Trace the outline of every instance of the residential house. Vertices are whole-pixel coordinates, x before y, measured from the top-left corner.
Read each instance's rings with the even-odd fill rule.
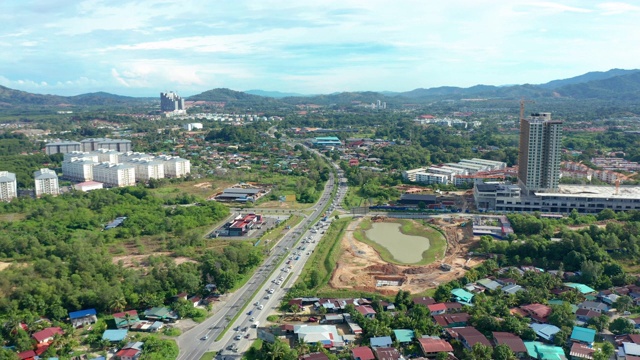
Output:
[[[202,300],[202,297],[198,295],[196,295],[191,297],[187,300],[189,301],[194,305],[192,306],[196,307],[200,305]]]
[[[579,343],[573,343],[573,344],[570,350],[570,356],[572,360],[575,359],[584,359],[593,360],[593,354],[595,351],[595,349],[589,347]]]
[[[478,284],[486,289],[491,290],[496,290],[502,286],[500,283],[494,280],[487,278],[479,280],[478,279],[477,284]]]
[[[501,290],[505,293],[510,294],[514,294],[518,292],[523,290],[523,287],[519,285],[515,284],[511,284],[509,285],[505,285]]]
[[[529,325],[533,329],[537,336],[547,341],[552,341],[555,334],[559,332],[561,329],[553,325],[547,324],[542,324],[534,323]]]
[[[552,309],[548,306],[541,304],[536,303],[522,306],[520,308],[526,312],[535,322],[540,323],[546,323],[548,317],[551,313]]]
[[[323,323],[327,324],[331,324],[344,323],[344,315],[342,314],[327,314],[325,315],[324,316],[324,321]]]
[[[456,332],[458,336],[458,340],[461,341],[465,348],[470,349],[477,343],[480,343],[487,346],[492,347],[492,346],[488,339],[476,329],[473,327],[463,327],[461,328],[457,328],[451,329]]]
[[[611,307],[620,296],[616,294],[612,293],[610,294],[603,294],[599,295],[599,298],[602,299],[600,300]]]
[[[630,360],[633,358],[631,357],[636,357],[640,358],[640,345],[635,343],[628,342],[624,342],[620,348],[618,348],[618,358],[621,358],[623,355],[625,360]]]
[[[26,350],[28,351],[21,352],[17,354],[18,358],[21,360],[34,360],[37,356],[36,352],[33,350]]]
[[[608,305],[601,302],[588,301],[584,301],[584,302],[578,305],[580,309],[585,309],[593,311],[600,313],[605,313],[609,310],[609,306]]]
[[[602,315],[601,313],[587,309],[581,308],[576,311],[576,316],[578,320],[586,323],[587,322],[591,319],[599,316]]]
[[[363,305],[359,306],[356,306],[355,309],[366,318],[371,319],[375,318],[376,311],[369,305]]]
[[[526,348],[529,356],[532,359],[559,360],[567,360],[567,358],[562,347],[547,345],[543,343],[536,341],[528,341],[524,343]]]
[[[375,355],[377,360],[398,360],[402,357],[398,350],[392,347],[373,347],[373,351]]]
[[[50,327],[34,333],[32,336],[36,341],[39,344],[47,344],[53,341],[55,335],[57,334],[61,335],[64,334],[63,330],[59,327]]]
[[[128,333],[128,329],[117,329],[119,330],[106,329],[103,334],[102,339],[111,342],[118,342],[123,341],[126,337]]]
[[[141,342],[136,342],[134,343],[130,343],[118,351],[115,355],[116,359],[125,360],[137,360],[142,353],[142,349],[143,343]]]
[[[97,314],[95,309],[86,309],[69,313],[69,318],[72,325],[75,328],[81,327],[95,323],[97,320]]]
[[[354,348],[351,350],[354,360],[375,360],[375,357],[370,347],[365,346],[362,346]]]
[[[314,352],[316,353],[312,353],[304,355],[299,356],[298,360],[329,360],[328,356],[322,352]]]
[[[432,304],[427,306],[432,316],[434,315],[438,315],[446,313],[447,308],[445,304],[443,303],[435,303],[437,304]]]
[[[463,310],[463,305],[457,302],[445,302],[446,310],[447,313],[454,313],[459,312]]]
[[[412,342],[415,337],[415,334],[413,330],[403,329],[394,329],[393,332],[396,339],[399,343],[408,343]]]
[[[422,305],[427,306],[433,304],[437,303],[436,302],[433,298],[429,297],[417,297],[412,299],[413,303],[417,305]]]
[[[379,347],[391,347],[393,343],[393,342],[390,336],[384,336],[380,337],[372,337],[370,340],[370,345],[372,348]]]
[[[128,310],[130,311],[121,312],[113,314],[115,324],[116,328],[120,329],[124,328],[128,328],[132,326],[140,321],[138,314],[136,310]]]
[[[333,325],[305,325],[294,325],[294,332],[297,336],[299,341],[314,344],[320,342],[326,347],[337,347],[345,345],[343,339],[338,333],[337,328]]]
[[[527,350],[522,339],[518,336],[511,333],[505,332],[493,332],[492,334],[496,346],[503,344],[508,346],[520,360],[527,356]]]
[[[466,326],[471,316],[467,313],[459,313],[457,314],[449,314],[437,315],[433,316],[434,321],[441,326],[445,328],[462,327]]]
[[[471,304],[474,295],[471,293],[463,289],[457,288],[451,291],[453,300],[462,304],[469,305]]]
[[[442,339],[435,337],[426,337],[418,339],[421,350],[422,348],[423,355],[427,358],[435,358],[439,352],[453,352],[453,349],[450,343]]]
[[[573,283],[567,282],[569,283],[564,283],[564,286],[569,288],[576,289],[583,295],[592,294],[596,292],[596,290],[584,284],[577,283]]]
[[[595,339],[596,334],[596,330],[588,328],[581,327],[575,326],[572,332],[570,337],[570,341],[583,344],[587,346],[592,347]]]
[[[144,311],[144,314],[147,319],[157,320],[167,322],[172,322],[178,320],[178,315],[169,309],[165,307],[154,307]]]

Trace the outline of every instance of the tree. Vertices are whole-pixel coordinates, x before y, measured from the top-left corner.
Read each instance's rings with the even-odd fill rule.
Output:
[[[552,311],[548,318],[549,323],[556,326],[560,328],[565,327],[574,327],[574,315],[570,306],[568,303],[564,303],[561,305],[551,305]]]
[[[492,360],[493,352],[491,347],[484,345],[480,343],[476,343],[470,350],[465,350],[465,359],[472,360]]]
[[[631,323],[627,318],[619,317],[612,321],[610,325],[609,326],[609,330],[613,333],[617,335],[627,334],[632,332],[634,329],[634,324]]]
[[[449,356],[447,352],[438,352],[436,356],[436,360],[448,360]]]
[[[588,323],[591,325],[595,326],[597,331],[601,332],[606,329],[608,324],[609,324],[609,317],[605,315],[599,315],[601,316],[594,317],[590,319]]]
[[[516,360],[516,357],[512,350],[505,344],[501,344],[496,346],[493,350],[493,360]]]
[[[588,284],[595,284],[604,271],[603,267],[600,263],[590,260],[586,260],[588,261],[583,262],[581,266],[581,275],[582,281]]]
[[[618,312],[622,312],[626,311],[632,307],[633,306],[633,302],[632,298],[627,295],[624,295],[617,298],[613,305]]]

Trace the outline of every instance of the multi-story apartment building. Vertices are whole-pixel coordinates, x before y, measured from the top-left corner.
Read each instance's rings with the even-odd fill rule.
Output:
[[[93,180],[103,183],[106,187],[122,187],[135,185],[135,166],[126,164],[106,163],[101,163],[93,165]]]
[[[557,190],[560,174],[560,156],[562,133],[562,121],[557,121],[551,120],[551,113],[536,113],[531,115],[528,119],[522,118],[520,122],[520,138],[519,161],[518,180],[523,189],[526,194],[530,194],[536,191],[549,191]]]
[[[158,157],[157,160],[163,162],[164,166],[164,172],[166,177],[183,177],[191,173],[190,166],[190,161],[179,157],[175,157],[163,155]]]
[[[117,163],[119,162],[119,158],[120,152],[114,150],[101,148],[90,153],[92,154],[96,154],[98,159],[98,162],[103,163],[101,162]]]
[[[120,152],[127,152],[132,151],[132,144],[130,140],[121,139],[99,138],[89,138],[81,141],[82,151],[94,151],[100,149],[107,149],[114,150]]]
[[[73,141],[63,141],[61,142],[57,142],[47,143],[45,146],[46,155],[50,155],[60,153],[68,153],[74,151],[81,151],[81,143]]]
[[[174,92],[169,92],[165,93],[160,93],[161,107],[161,111],[166,112],[177,112],[182,111],[182,112],[186,111],[184,99],[178,95]]]
[[[144,153],[136,152],[127,152],[119,154],[117,163],[125,163],[131,161],[135,159],[143,159],[150,160],[154,158],[154,157],[155,156]]]
[[[99,158],[97,154],[93,152],[73,151],[72,152],[66,153],[64,154],[63,161],[69,161],[74,158],[90,160],[95,162],[99,162]]]
[[[449,183],[450,175],[432,173],[428,172],[422,172],[415,174],[416,182],[426,184],[445,184]]]
[[[54,195],[58,195],[60,192],[59,188],[58,177],[55,171],[47,168],[44,168],[34,172],[35,190],[35,194],[37,198],[45,194]]]
[[[62,167],[63,177],[69,180],[83,182],[93,180],[93,167],[97,162],[92,159],[88,158],[78,158],[74,157],[69,160],[62,161]]]
[[[151,179],[161,179],[165,177],[165,166],[162,161],[143,159],[134,159],[125,163],[130,165],[135,166],[135,177],[137,181],[145,182]]]
[[[16,175],[7,171],[0,171],[0,201],[9,201],[17,196],[17,186]]]
[[[183,128],[188,131],[196,130],[200,130],[203,129],[203,124],[201,123],[189,123],[184,125],[183,124]]]

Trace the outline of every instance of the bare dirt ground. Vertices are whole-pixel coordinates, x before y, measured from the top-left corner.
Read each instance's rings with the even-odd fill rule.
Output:
[[[27,264],[25,263],[20,263],[4,262],[0,262],[0,271],[2,271],[6,269],[12,265],[17,265],[15,266],[22,267],[27,266]]]
[[[472,267],[482,262],[482,259],[472,258],[467,257],[470,247],[475,243],[471,226],[460,227],[461,223],[468,220],[454,220],[450,223],[441,219],[431,219],[431,224],[443,230],[448,244],[443,263],[451,266],[450,272],[440,269],[441,262],[435,262],[428,265],[416,266],[400,266],[385,262],[373,248],[354,239],[353,233],[359,226],[361,219],[357,219],[349,225],[341,242],[341,256],[333,273],[329,285],[334,289],[346,289],[387,294],[394,294],[399,290],[409,291],[413,293],[420,293],[461,276],[465,273],[465,266]],[[386,286],[376,287],[377,280],[398,280],[403,282],[401,286]]]
[[[149,256],[170,256],[171,252],[153,252],[153,253],[141,255],[134,255],[114,256],[111,261],[116,264],[122,261],[123,267],[128,268],[144,268],[148,266],[148,261]],[[185,257],[171,257],[177,265],[187,262],[196,262],[189,258]]]

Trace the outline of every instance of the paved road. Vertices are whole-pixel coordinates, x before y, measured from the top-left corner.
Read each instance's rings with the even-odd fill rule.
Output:
[[[256,271],[252,278],[244,286],[228,297],[226,302],[214,315],[192,329],[184,333],[176,340],[180,350],[179,360],[199,360],[205,352],[216,351],[226,359],[240,358],[256,337],[256,331],[253,327],[248,330],[249,339],[245,339],[246,332],[241,334],[230,329],[220,341],[214,341],[227,326],[243,328],[251,326],[251,318],[264,324],[269,313],[278,306],[289,287],[295,282],[308,258],[307,252],[311,251],[318,242],[321,236],[322,229],[316,232],[301,232],[308,226],[315,225],[322,215],[322,211],[332,200],[332,193],[337,184],[333,172],[326,184],[322,196],[313,208],[314,212],[285,235],[264,262]],[[289,257],[294,251],[299,253],[300,259],[291,263],[292,268],[288,269],[286,264],[267,278],[283,255]],[[304,244],[307,248],[303,250],[296,250],[297,242],[303,238],[309,238],[316,243]],[[245,309],[245,313],[238,317],[232,325],[228,323],[232,320],[248,300],[252,304]],[[346,187],[341,187],[333,204],[340,204],[346,191]],[[286,280],[290,272],[291,276],[285,284],[277,285],[271,281],[281,277]],[[237,347],[236,351],[226,349],[233,345]],[[240,340],[234,339],[238,335],[242,335]],[[271,295],[269,299],[265,299],[267,294]],[[272,289],[273,293],[269,294],[268,289]],[[254,296],[257,289],[261,290]],[[264,309],[257,309],[261,305]]]

